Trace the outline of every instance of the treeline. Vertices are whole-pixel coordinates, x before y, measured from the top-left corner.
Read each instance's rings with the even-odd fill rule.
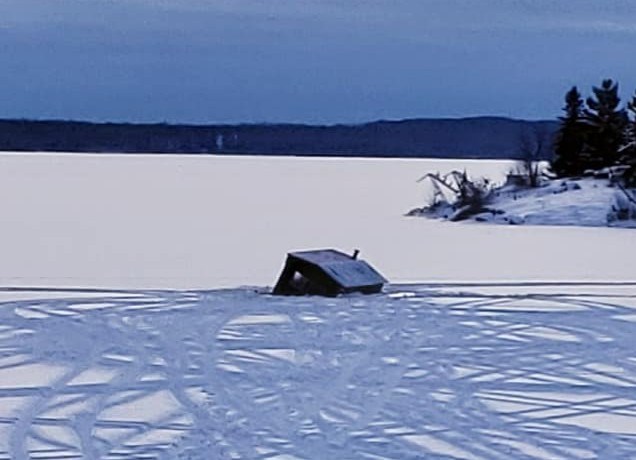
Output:
[[[209,127],[198,126],[159,124],[97,123],[70,121],[0,120],[0,150],[9,151],[93,152],[152,153],[209,153],[214,143],[214,137]]]
[[[318,126],[296,124],[183,125],[155,124],[95,123],[60,121],[0,120],[0,150],[9,151],[113,152],[132,153],[206,153],[222,154],[389,157],[480,158],[499,159],[520,157],[520,140],[535,132],[546,138],[539,155],[543,160],[552,158],[552,138],[558,127],[557,121],[528,121],[494,117],[474,117],[462,119],[418,119],[395,121],[380,121],[366,124]]]
[[[558,176],[575,176],[583,174],[587,170],[595,170],[618,165],[625,165],[629,167],[625,176],[629,185],[636,185],[636,93],[624,106],[621,102],[618,83],[606,78],[600,86],[592,88],[592,94],[584,100],[577,87],[572,87],[565,96],[564,116],[560,117],[560,124],[555,144],[555,157],[551,167]]]

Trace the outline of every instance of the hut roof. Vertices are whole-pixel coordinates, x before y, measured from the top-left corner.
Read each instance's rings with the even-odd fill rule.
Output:
[[[319,250],[292,252],[288,255],[319,267],[327,273],[333,280],[346,289],[385,283],[388,281],[363,260],[353,259],[351,256],[335,250],[330,249],[328,250]]]

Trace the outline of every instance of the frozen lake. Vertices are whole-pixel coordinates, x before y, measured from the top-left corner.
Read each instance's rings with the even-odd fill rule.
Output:
[[[209,288],[273,284],[288,250],[333,247],[348,251],[355,248],[393,282],[505,280],[631,280],[636,272],[635,233],[631,230],[599,228],[504,227],[462,223],[456,224],[402,216],[408,210],[424,203],[426,192],[416,180],[427,172],[466,168],[470,173],[500,180],[511,163],[490,161],[330,159],[242,157],[43,154],[6,154],[0,154],[0,192],[4,209],[0,218],[4,237],[0,241],[0,284],[7,286],[64,286],[130,288]]]
[[[575,284],[463,285],[390,285],[383,294],[342,296],[335,299],[308,297],[275,297],[250,289],[207,291],[142,290],[0,290],[0,459],[208,460],[439,459],[510,460],[628,459],[636,456],[636,358],[633,345],[636,298],[636,284]]]
[[[548,459],[633,458],[636,453],[636,361],[633,344],[636,298],[636,283],[620,283],[636,274],[632,229],[511,227],[448,223],[401,216],[406,210],[421,205],[426,192],[414,181],[428,171],[461,168],[499,180],[510,165],[504,162],[471,162],[151,156],[0,154],[0,185],[3,202],[0,277],[0,459],[308,459]],[[216,289],[228,286],[273,284],[287,250],[331,246],[347,250],[357,248],[394,282],[420,281],[416,284],[391,284],[382,295],[282,298],[268,295],[265,289]]]

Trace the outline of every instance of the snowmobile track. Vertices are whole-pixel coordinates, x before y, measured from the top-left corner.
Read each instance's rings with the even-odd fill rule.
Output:
[[[0,459],[325,459],[515,459],[636,458],[636,349],[632,346],[636,323],[636,283],[519,283],[445,283],[388,286],[384,294],[369,296],[281,298],[251,288],[211,291],[194,291],[0,288]]]

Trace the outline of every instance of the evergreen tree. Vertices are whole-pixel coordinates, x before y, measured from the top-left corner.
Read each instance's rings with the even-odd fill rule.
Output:
[[[614,165],[619,159],[619,149],[624,145],[625,135],[628,119],[626,111],[620,108],[620,98],[618,94],[618,84],[609,79],[605,79],[600,87],[593,87],[594,96],[587,99],[587,108],[584,112],[587,128],[586,142],[584,160],[586,167],[599,168]]]
[[[631,115],[627,132],[626,138],[628,148],[632,147],[636,151],[636,92],[627,106],[628,111]]]
[[[565,100],[565,105],[563,108],[565,115],[559,118],[561,125],[556,137],[555,154],[555,158],[551,165],[551,169],[560,177],[578,175],[582,173],[584,168],[582,163],[581,156],[584,147],[585,131],[585,126],[583,123],[583,100],[576,86],[574,86],[566,93]]]
[[[631,116],[627,130],[626,139],[626,143],[622,151],[621,163],[631,166],[630,169],[626,172],[625,177],[628,186],[636,186],[636,92],[632,99],[628,104],[628,110]]]

